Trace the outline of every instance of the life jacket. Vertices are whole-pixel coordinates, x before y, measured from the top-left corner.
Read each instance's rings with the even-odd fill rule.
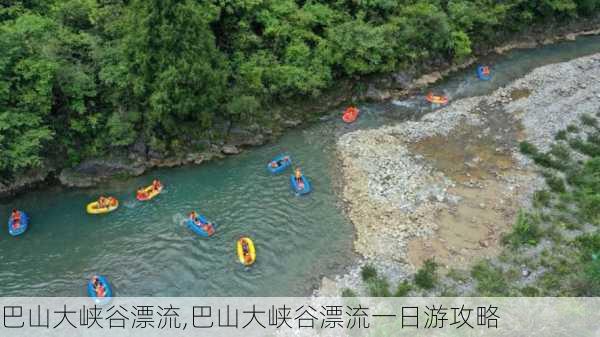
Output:
[[[209,236],[213,234],[214,234],[214,226],[213,228],[212,224],[205,224],[203,227],[203,228],[207,233]]]
[[[12,214],[12,218],[13,222],[19,222],[20,220],[20,212],[16,212]]]
[[[485,75],[489,75],[490,71],[488,66],[484,66],[483,68],[482,66],[482,74]]]
[[[105,290],[103,285],[101,284],[100,283],[96,289],[95,288],[97,297],[105,297]]]

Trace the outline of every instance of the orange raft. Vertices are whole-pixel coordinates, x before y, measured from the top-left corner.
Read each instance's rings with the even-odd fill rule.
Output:
[[[444,105],[448,103],[448,98],[445,96],[432,95],[434,94],[432,93],[430,93],[426,95],[425,99],[431,103],[435,104],[439,104]]]
[[[355,121],[358,117],[359,113],[359,109],[355,107],[348,107],[344,112],[342,116],[342,120],[347,123],[351,123]]]

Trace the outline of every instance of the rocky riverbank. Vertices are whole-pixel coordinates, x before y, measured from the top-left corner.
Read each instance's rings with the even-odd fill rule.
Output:
[[[365,291],[359,276],[360,266],[365,263],[374,264],[392,283],[409,275],[427,259],[433,258],[444,267],[465,267],[474,260],[497,254],[501,235],[513,225],[517,209],[528,206],[532,192],[544,184],[533,164],[518,152],[518,142],[526,140],[544,150],[553,139],[557,131],[564,129],[585,113],[593,113],[600,110],[600,53],[568,62],[540,67],[522,78],[488,96],[463,99],[426,115],[420,120],[372,130],[355,131],[342,136],[336,145],[342,168],[344,184],[342,192],[348,215],[356,227],[355,249],[364,258],[349,273],[333,281],[325,279],[320,294],[333,295],[345,287]]]

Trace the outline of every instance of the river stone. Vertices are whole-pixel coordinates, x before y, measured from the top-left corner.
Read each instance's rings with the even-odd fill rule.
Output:
[[[295,119],[287,119],[282,121],[282,125],[287,128],[293,128],[299,126],[302,122],[301,120]]]
[[[241,152],[239,148],[234,145],[226,145],[221,148],[222,153],[223,153],[227,155],[233,155],[238,154]]]

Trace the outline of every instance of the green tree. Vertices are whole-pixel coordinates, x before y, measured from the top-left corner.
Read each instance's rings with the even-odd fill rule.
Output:
[[[227,68],[224,57],[216,48],[214,37],[209,25],[216,15],[216,11],[213,6],[201,4],[193,0],[179,1],[149,1],[137,0],[132,3],[125,19],[125,31],[114,64],[104,71],[106,81],[124,86],[116,88],[131,97],[116,96],[119,101],[126,100],[124,110],[142,111],[140,121],[147,136],[154,135],[160,138],[172,137],[194,128],[209,128],[222,103],[227,81]],[[125,79],[111,77],[125,75]]]
[[[0,171],[6,176],[20,170],[39,166],[43,160],[43,154],[45,147],[52,138],[53,133],[47,122],[50,114],[53,100],[53,88],[59,63],[52,57],[51,51],[47,49],[45,43],[57,29],[51,20],[32,14],[26,14],[13,21],[6,21],[0,25],[0,47],[3,51],[0,56]]]

